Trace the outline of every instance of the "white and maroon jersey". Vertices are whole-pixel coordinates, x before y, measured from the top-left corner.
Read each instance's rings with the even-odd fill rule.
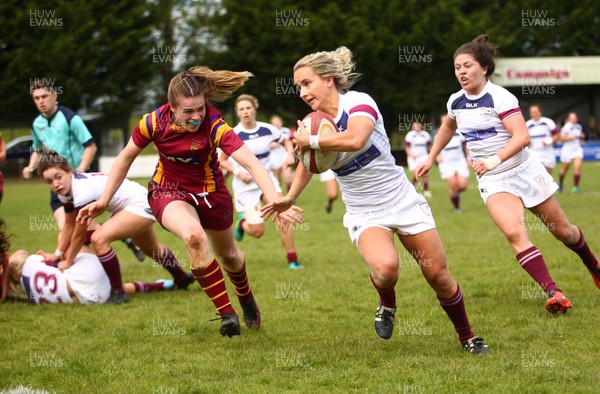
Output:
[[[21,276],[21,284],[27,295],[31,303],[39,304],[42,303],[72,303],[73,301],[68,290],[66,275],[57,268],[46,265],[43,261],[43,256],[35,254],[28,257],[24,264]]]
[[[543,141],[548,138],[550,138],[558,133],[556,125],[550,118],[542,117],[536,121],[530,118],[526,123],[529,132],[530,140],[530,148],[535,151],[553,151],[552,145],[546,145]]]
[[[283,138],[289,140],[291,137],[291,131],[290,129],[286,127],[281,127],[283,128],[279,129],[280,132],[283,136]]]
[[[334,119],[340,132],[346,132],[349,120],[353,117],[368,117],[374,124],[374,130],[363,148],[356,152],[339,152],[337,159],[332,167],[342,191],[342,198],[349,214],[375,212],[396,205],[412,186],[408,181],[402,168],[396,165],[395,160],[391,153],[390,143],[386,133],[382,116],[374,100],[367,94],[354,91],[350,91],[345,94],[339,94],[338,113]]]
[[[405,143],[408,148],[410,148],[411,152],[416,158],[422,157],[428,155],[428,148],[432,141],[431,136],[427,131],[422,130],[420,131],[412,130],[407,133],[405,139]]]
[[[566,122],[560,131],[561,135],[569,137],[576,136],[577,138],[567,141],[563,141],[562,152],[568,153],[575,152],[581,149],[581,143],[580,139],[583,133],[582,126],[578,123],[574,124],[570,122]]]
[[[444,162],[457,161],[461,161],[466,160],[463,147],[465,141],[464,137],[457,130],[454,135],[450,141],[446,146],[440,153],[441,157]]]
[[[71,185],[71,194],[68,196],[58,195],[59,199],[65,208],[65,212],[71,212],[99,199],[106,185],[108,179],[108,175],[103,173],[73,173]],[[135,182],[124,179],[114,195],[111,199],[106,210],[113,213],[123,210],[129,205],[135,202],[138,203],[144,201],[147,206],[147,189]],[[148,205],[148,213],[150,209]]]
[[[483,90],[476,96],[468,95],[466,91],[461,90],[451,95],[447,104],[448,115],[457,122],[458,129],[466,140],[471,159],[475,162],[481,159],[493,156],[503,149],[509,142],[511,135],[503,124],[503,120],[513,115],[521,113],[517,98],[504,88],[487,81]],[[499,173],[523,163],[529,156],[529,149],[525,148],[499,165],[495,170],[485,173],[490,175]]]
[[[57,268],[44,264],[42,255],[30,255],[24,264],[21,279],[22,286],[32,303],[72,303],[74,299],[69,295],[68,284],[81,304],[96,304],[106,302],[110,294],[110,282],[97,256],[90,253],[78,253],[72,266],[62,272]]]
[[[263,122],[256,122],[257,124],[255,128],[251,130],[247,129],[240,123],[233,128],[233,129],[238,136],[250,150],[259,160],[266,169],[270,169],[270,162],[269,157],[271,149],[269,145],[273,142],[282,143],[285,139],[284,135],[273,125]],[[236,166],[241,166],[236,162]]]

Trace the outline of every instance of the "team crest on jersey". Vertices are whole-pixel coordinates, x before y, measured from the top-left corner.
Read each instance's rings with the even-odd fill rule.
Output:
[[[190,150],[200,150],[202,143],[196,140],[192,140],[191,147],[190,145]]]
[[[494,117],[495,115],[495,111],[491,108],[480,108],[480,114],[484,120],[488,121]]]
[[[543,186],[545,185],[545,181],[543,176],[541,175],[539,175],[534,178],[534,179],[537,183]]]
[[[427,216],[431,216],[431,211],[429,205],[426,203],[421,203],[419,205],[421,209]]]

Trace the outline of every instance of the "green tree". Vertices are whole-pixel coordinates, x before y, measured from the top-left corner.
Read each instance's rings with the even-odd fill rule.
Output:
[[[7,122],[31,121],[36,112],[30,96],[30,83],[38,78],[53,81],[58,91],[60,102],[76,110],[84,108],[92,112],[113,116],[128,115],[133,106],[143,100],[145,84],[155,71],[152,60],[152,48],[154,40],[152,33],[154,18],[153,8],[144,0],[133,0],[125,2],[102,0],[89,0],[61,1],[57,0],[27,1],[6,0],[0,3],[0,69],[4,70],[0,83],[0,118]]]

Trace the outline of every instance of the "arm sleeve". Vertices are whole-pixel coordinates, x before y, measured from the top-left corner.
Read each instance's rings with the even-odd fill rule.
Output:
[[[496,111],[501,121],[511,116],[521,112],[519,105],[518,100],[513,94],[507,91],[503,91],[499,97],[494,97]]]
[[[132,132],[132,139],[136,146],[142,149],[146,147],[152,140],[152,133],[154,128],[154,124],[152,114],[145,114],[142,118],[134,128]]]
[[[210,133],[215,145],[218,147],[229,156],[243,145],[243,141],[239,138],[235,132],[224,120],[221,114],[217,111],[211,108],[210,113],[208,113],[210,125]]]
[[[92,136],[87,127],[79,115],[77,115],[72,118],[70,125],[73,133],[77,139],[83,146],[88,146],[95,142],[94,141]]]

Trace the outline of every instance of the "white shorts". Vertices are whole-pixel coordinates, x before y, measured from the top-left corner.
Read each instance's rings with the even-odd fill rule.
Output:
[[[274,170],[282,168],[287,158],[288,153],[285,147],[279,144],[277,147],[271,149],[270,152],[269,157],[270,169]]]
[[[80,304],[98,304],[106,302],[110,294],[110,283],[108,277],[96,255],[88,253],[79,253],[76,258],[72,266],[64,271],[66,277],[71,288],[79,300]]]
[[[358,240],[363,231],[371,227],[378,227],[386,229],[396,234],[405,235],[412,235],[436,228],[434,219],[429,206],[426,200],[422,195],[417,193],[411,184],[410,194],[401,200],[401,203],[384,210],[380,211],[363,214],[351,214],[347,212],[344,216],[343,220],[343,224],[348,230],[350,238],[353,243],[358,244]]]
[[[470,174],[466,159],[463,158],[462,160],[446,160],[439,163],[439,167],[440,173],[442,179],[446,179],[456,174],[457,174],[465,178],[469,178]]]
[[[243,212],[255,210],[261,207],[261,199],[263,192],[254,181],[253,181],[248,184],[244,183],[237,175],[232,182],[232,186],[234,197],[235,208],[237,212]],[[278,182],[271,171],[268,172],[278,194],[283,191],[282,190]]]
[[[150,208],[147,197],[144,197],[144,199],[138,199],[127,205],[124,210],[132,213],[138,216],[155,221],[157,220],[153,215]]]
[[[554,168],[556,164],[556,158],[553,151],[539,151],[531,149],[530,148],[530,153],[536,158],[541,161],[542,164],[547,168]]]
[[[408,155],[407,160],[408,166],[410,171],[414,171],[418,165],[422,164],[426,159],[427,159],[428,155],[421,155],[423,156],[419,156],[415,159],[414,159],[409,156]]]
[[[320,181],[324,183],[336,179],[335,177],[335,173],[331,169],[319,174]]]
[[[545,201],[550,197],[558,190],[558,186],[552,177],[546,170],[540,161],[536,159],[532,154],[526,161],[514,168],[498,174],[490,175],[484,175],[478,179],[478,187],[482,198],[485,204],[488,197],[497,193],[504,192],[512,194],[520,198],[526,208],[534,207]]]
[[[566,164],[570,163],[576,158],[583,158],[583,149],[582,147],[578,147],[578,148],[574,150],[568,149],[561,149],[560,158],[561,163],[565,163]]]

